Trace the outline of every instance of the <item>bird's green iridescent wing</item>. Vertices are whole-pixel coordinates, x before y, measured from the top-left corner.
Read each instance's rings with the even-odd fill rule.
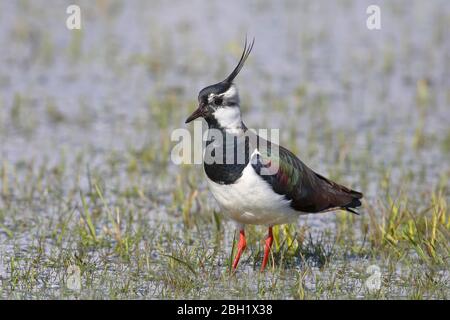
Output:
[[[251,159],[253,168],[272,188],[277,193],[283,195],[289,200],[292,200],[291,205],[295,210],[306,212],[318,212],[333,208],[352,208],[361,204],[359,200],[363,195],[331,181],[316,173],[309,168],[290,151],[282,147],[269,142],[264,147],[264,144],[258,148],[259,154],[255,156]]]

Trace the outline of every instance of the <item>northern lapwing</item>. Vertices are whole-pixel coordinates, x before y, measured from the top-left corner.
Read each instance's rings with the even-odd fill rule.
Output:
[[[243,52],[237,66],[225,80],[206,87],[199,92],[198,98],[199,106],[187,119],[186,124],[202,116],[206,120],[209,130],[204,156],[204,170],[209,188],[225,215],[236,222],[240,233],[237,252],[232,267],[234,271],[246,246],[245,231],[245,224],[266,225],[268,228],[261,271],[265,269],[273,241],[272,226],[292,222],[300,215],[341,209],[357,214],[354,209],[361,206],[362,193],[350,189],[334,182],[313,171],[288,150],[261,137],[245,126],[241,118],[240,102],[237,88],[233,82],[242,68],[254,45],[254,39],[248,47],[246,39]]]

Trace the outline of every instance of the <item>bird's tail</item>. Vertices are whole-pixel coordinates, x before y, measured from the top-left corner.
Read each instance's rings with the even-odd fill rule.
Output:
[[[361,206],[361,202],[360,200],[364,195],[360,192],[356,191],[334,182],[316,173],[316,176],[321,179],[326,187],[329,203],[328,208],[331,210],[339,208],[353,213],[359,215],[359,213],[353,210]]]
[[[359,215],[359,213],[358,212],[353,210],[361,206],[362,204],[360,200],[363,196],[364,195],[360,192],[353,190],[349,190],[345,192],[347,193],[346,194],[351,197],[350,202],[345,205],[342,206],[341,209],[348,211],[355,214]]]

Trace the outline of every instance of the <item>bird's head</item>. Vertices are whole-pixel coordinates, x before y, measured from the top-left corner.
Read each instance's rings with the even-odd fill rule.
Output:
[[[227,129],[234,129],[241,126],[241,120],[238,91],[233,81],[241,70],[253,47],[254,43],[254,38],[252,42],[248,47],[246,39],[243,52],[238,64],[228,77],[224,80],[218,83],[206,87],[199,92],[198,98],[199,106],[187,119],[186,124],[200,117],[203,117],[207,121],[209,126]]]

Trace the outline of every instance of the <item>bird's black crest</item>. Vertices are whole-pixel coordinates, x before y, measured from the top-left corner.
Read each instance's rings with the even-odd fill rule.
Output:
[[[219,94],[226,92],[231,86],[233,81],[238,74],[242,68],[245,62],[252,50],[255,41],[254,37],[249,47],[247,42],[247,38],[246,38],[243,52],[237,66],[235,68],[229,76],[224,80],[218,83],[209,86],[202,89],[199,93],[199,101],[201,101],[205,104],[210,93]]]
[[[254,37],[249,47],[247,44],[247,39],[246,37],[245,42],[244,49],[238,64],[232,72],[223,82],[230,83],[232,83],[235,78],[239,73],[243,66],[246,60],[250,54],[254,45],[255,39]]]

